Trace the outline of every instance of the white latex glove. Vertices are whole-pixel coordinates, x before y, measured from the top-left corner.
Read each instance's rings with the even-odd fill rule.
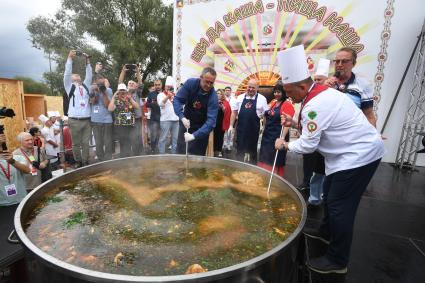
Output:
[[[184,134],[185,142],[187,143],[191,141],[195,140],[195,139],[194,135],[187,132],[185,133]]]
[[[182,118],[182,122],[185,128],[188,128],[186,129],[190,128],[190,120],[184,117]]]

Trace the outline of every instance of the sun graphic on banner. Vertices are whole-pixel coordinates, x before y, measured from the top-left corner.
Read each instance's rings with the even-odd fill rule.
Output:
[[[306,53],[311,60],[311,72],[314,72],[314,63],[321,58],[332,58],[337,50],[343,46],[337,36],[324,27],[322,23],[309,20],[303,15],[285,12],[267,11],[239,21],[220,33],[221,37],[216,39],[213,45],[208,49],[200,62],[190,60],[184,65],[192,70],[195,77],[204,67],[211,66],[217,70],[216,89],[230,86],[238,94],[245,92],[247,80],[254,77],[259,82],[260,90],[264,92],[271,98],[271,89],[280,78],[277,57],[279,51],[301,44],[305,46]],[[351,13],[354,4],[351,2],[338,14],[344,18]],[[359,53],[357,65],[372,61],[373,57]],[[369,23],[357,29],[358,35],[360,36],[370,30],[374,24]],[[189,43],[193,46],[197,45],[198,39],[190,38]],[[207,22],[201,20],[202,27],[207,30],[209,26]]]

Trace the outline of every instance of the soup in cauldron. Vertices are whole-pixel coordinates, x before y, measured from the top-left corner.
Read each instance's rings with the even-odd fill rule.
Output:
[[[181,162],[170,160],[156,160],[128,168],[118,168],[93,175],[86,179],[65,184],[48,193],[36,207],[25,225],[26,234],[31,241],[47,254],[66,262],[83,268],[110,273],[140,276],[178,275],[188,273],[209,271],[226,267],[251,259],[268,251],[282,242],[298,227],[301,216],[301,207],[290,195],[272,186],[269,197],[266,192],[267,179],[257,172],[247,170],[243,171],[227,166],[205,163],[190,163],[189,169]]]

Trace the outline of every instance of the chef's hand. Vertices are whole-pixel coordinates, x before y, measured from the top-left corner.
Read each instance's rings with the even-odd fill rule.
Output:
[[[284,139],[278,138],[277,140],[276,138],[275,145],[275,149],[278,150],[287,150],[287,145]]]
[[[329,77],[329,78],[325,80],[324,85],[328,86],[329,87],[333,87],[337,84],[338,80],[337,78],[333,76],[334,77]]]
[[[191,141],[195,140],[195,139],[194,135],[187,132],[185,133],[184,134],[185,142],[187,143]]]
[[[182,121],[183,124],[186,129],[190,128],[190,120],[184,117],[183,116]]]
[[[292,127],[293,125],[293,121],[292,117],[291,117],[288,115],[284,113],[282,113],[281,116],[281,124],[285,127]]]

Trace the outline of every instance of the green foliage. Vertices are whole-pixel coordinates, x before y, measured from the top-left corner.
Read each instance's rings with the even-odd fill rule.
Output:
[[[64,66],[70,49],[79,49],[91,55],[91,62],[94,69],[95,62],[102,62],[104,69],[103,75],[107,77],[113,86],[115,86],[123,64],[128,63],[140,63],[144,79],[152,80],[159,71],[165,74],[171,73],[173,9],[171,5],[166,7],[161,0],[63,0],[61,9],[54,17],[48,18],[39,16],[30,20],[26,26],[30,33],[33,46],[44,51],[57,64],[54,72],[44,74],[44,78],[48,84],[52,84],[54,91],[61,94],[64,90],[62,81]],[[83,59],[76,59],[73,66],[73,72],[84,76],[85,71]],[[100,51],[90,43],[92,38],[103,44],[104,50]],[[125,79],[135,79],[131,75]]]
[[[18,80],[23,81],[24,91],[24,93],[31,94],[43,94],[47,95],[51,93],[49,86],[44,83],[35,81],[31,78],[19,76],[16,76],[15,79]]]

